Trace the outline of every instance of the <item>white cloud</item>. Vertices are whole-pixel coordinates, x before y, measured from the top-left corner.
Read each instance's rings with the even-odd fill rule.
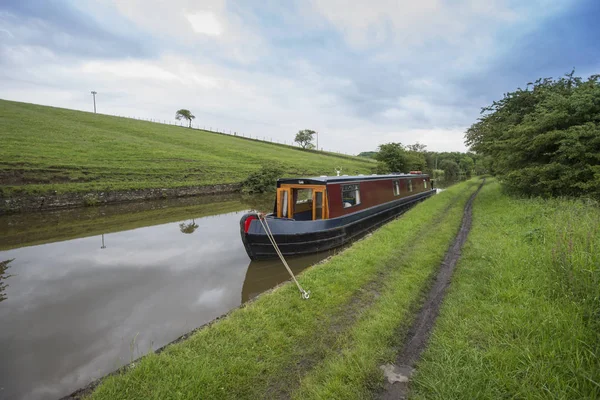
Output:
[[[504,0],[455,2],[452,6],[440,0],[405,1],[379,0],[348,5],[340,0],[314,0],[309,8],[303,2],[300,10],[284,8],[292,3],[265,6],[261,10],[219,0],[194,1],[190,0],[95,0],[93,13],[110,22],[109,11],[116,9],[120,17],[147,34],[147,46],[153,49],[152,57],[102,57],[93,53],[67,57],[40,44],[35,47],[27,42],[42,22],[16,25],[17,17],[0,19],[14,25],[0,25],[25,40],[24,44],[0,34],[0,56],[4,65],[1,97],[79,109],[90,109],[89,90],[96,90],[99,112],[162,120],[172,120],[174,110],[185,107],[194,111],[198,125],[290,142],[297,129],[311,128],[320,132],[319,143],[324,149],[356,153],[390,141],[427,143],[432,150],[464,150],[462,131],[477,118],[482,100],[467,97],[460,81],[474,73],[481,73],[518,39],[518,28],[535,26],[532,14],[548,14],[557,10],[546,0],[538,0],[535,7],[511,6]],[[68,47],[71,37],[62,37],[63,47]],[[330,32],[332,28],[340,33],[341,40]]]
[[[99,61],[85,62],[80,69],[82,73],[98,76],[109,74],[111,79],[118,78],[128,78],[158,80],[165,80],[170,81],[179,79],[176,75],[160,67],[147,62],[136,61],[132,60],[127,60],[123,61]]]
[[[193,14],[187,14],[186,17],[191,25],[194,32],[204,34],[211,36],[218,36],[222,34],[223,30],[221,25],[215,15],[215,14],[211,12],[200,11]]]

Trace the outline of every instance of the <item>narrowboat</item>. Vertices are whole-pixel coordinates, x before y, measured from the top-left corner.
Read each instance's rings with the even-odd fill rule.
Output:
[[[341,246],[394,218],[412,206],[434,194],[435,190],[429,176],[418,171],[412,171],[408,174],[341,176],[282,179],[277,180],[276,198],[273,213],[264,216],[264,222],[259,220],[259,213],[247,213],[240,220],[240,230],[243,243],[250,259],[255,260],[277,257],[277,253],[265,230],[265,222],[281,252],[284,256],[301,255],[323,251]]]

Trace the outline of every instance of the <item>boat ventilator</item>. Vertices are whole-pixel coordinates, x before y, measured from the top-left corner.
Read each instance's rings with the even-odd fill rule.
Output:
[[[306,300],[310,298],[310,291],[304,290],[297,280],[296,278],[280,250],[274,238],[264,214],[258,214],[258,219],[266,234],[274,248],[279,257],[289,273],[299,290],[302,298]]]

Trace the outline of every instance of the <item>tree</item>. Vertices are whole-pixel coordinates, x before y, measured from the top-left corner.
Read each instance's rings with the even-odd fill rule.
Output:
[[[408,145],[407,144],[406,149],[410,151],[419,152],[424,152],[427,145],[423,144],[421,144],[418,142],[414,143],[416,144]]]
[[[379,146],[379,150],[374,159],[385,165],[378,169],[378,171],[382,171],[386,170],[389,172],[404,172],[407,168],[407,153],[404,147],[401,143],[387,143]]]
[[[192,120],[196,118],[190,111],[190,110],[185,109],[181,109],[176,112],[176,114],[175,119],[179,121],[180,120],[184,119],[189,121],[189,126],[187,127],[191,128],[191,124]]]
[[[526,88],[505,94],[503,98],[482,109],[482,116],[466,131],[466,145],[490,162],[488,171],[499,176],[508,189],[522,194],[548,196],[583,196],[588,195],[600,198],[600,100],[600,75],[592,75],[586,80],[576,77],[572,72],[559,79],[545,78],[528,84]]]
[[[301,130],[296,134],[295,139],[294,141],[298,143],[303,149],[309,149],[314,148],[314,146],[312,142],[313,138],[313,136],[318,132],[316,132],[312,130],[304,129],[306,130]]]
[[[447,181],[457,181],[460,175],[460,170],[459,166],[456,162],[449,160],[445,160],[440,163],[440,167],[444,172],[444,180]]]
[[[471,157],[464,155],[466,156],[462,157],[459,163],[459,166],[462,174],[464,174],[467,178],[471,178],[472,173],[475,165],[474,161]]]

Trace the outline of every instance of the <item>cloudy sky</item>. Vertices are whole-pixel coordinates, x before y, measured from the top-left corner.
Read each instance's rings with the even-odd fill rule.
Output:
[[[272,0],[250,1],[200,0],[0,0],[0,98],[92,111],[91,90],[97,90],[98,113],[170,120],[178,108],[191,108],[199,125],[289,141],[300,128],[320,131],[319,144],[325,149],[354,153],[375,149],[380,144],[394,141],[427,143],[429,150],[464,150],[463,132],[478,116],[481,107],[538,77],[558,77],[575,67],[577,75],[586,76],[600,71],[600,0],[428,0],[412,1]]]

